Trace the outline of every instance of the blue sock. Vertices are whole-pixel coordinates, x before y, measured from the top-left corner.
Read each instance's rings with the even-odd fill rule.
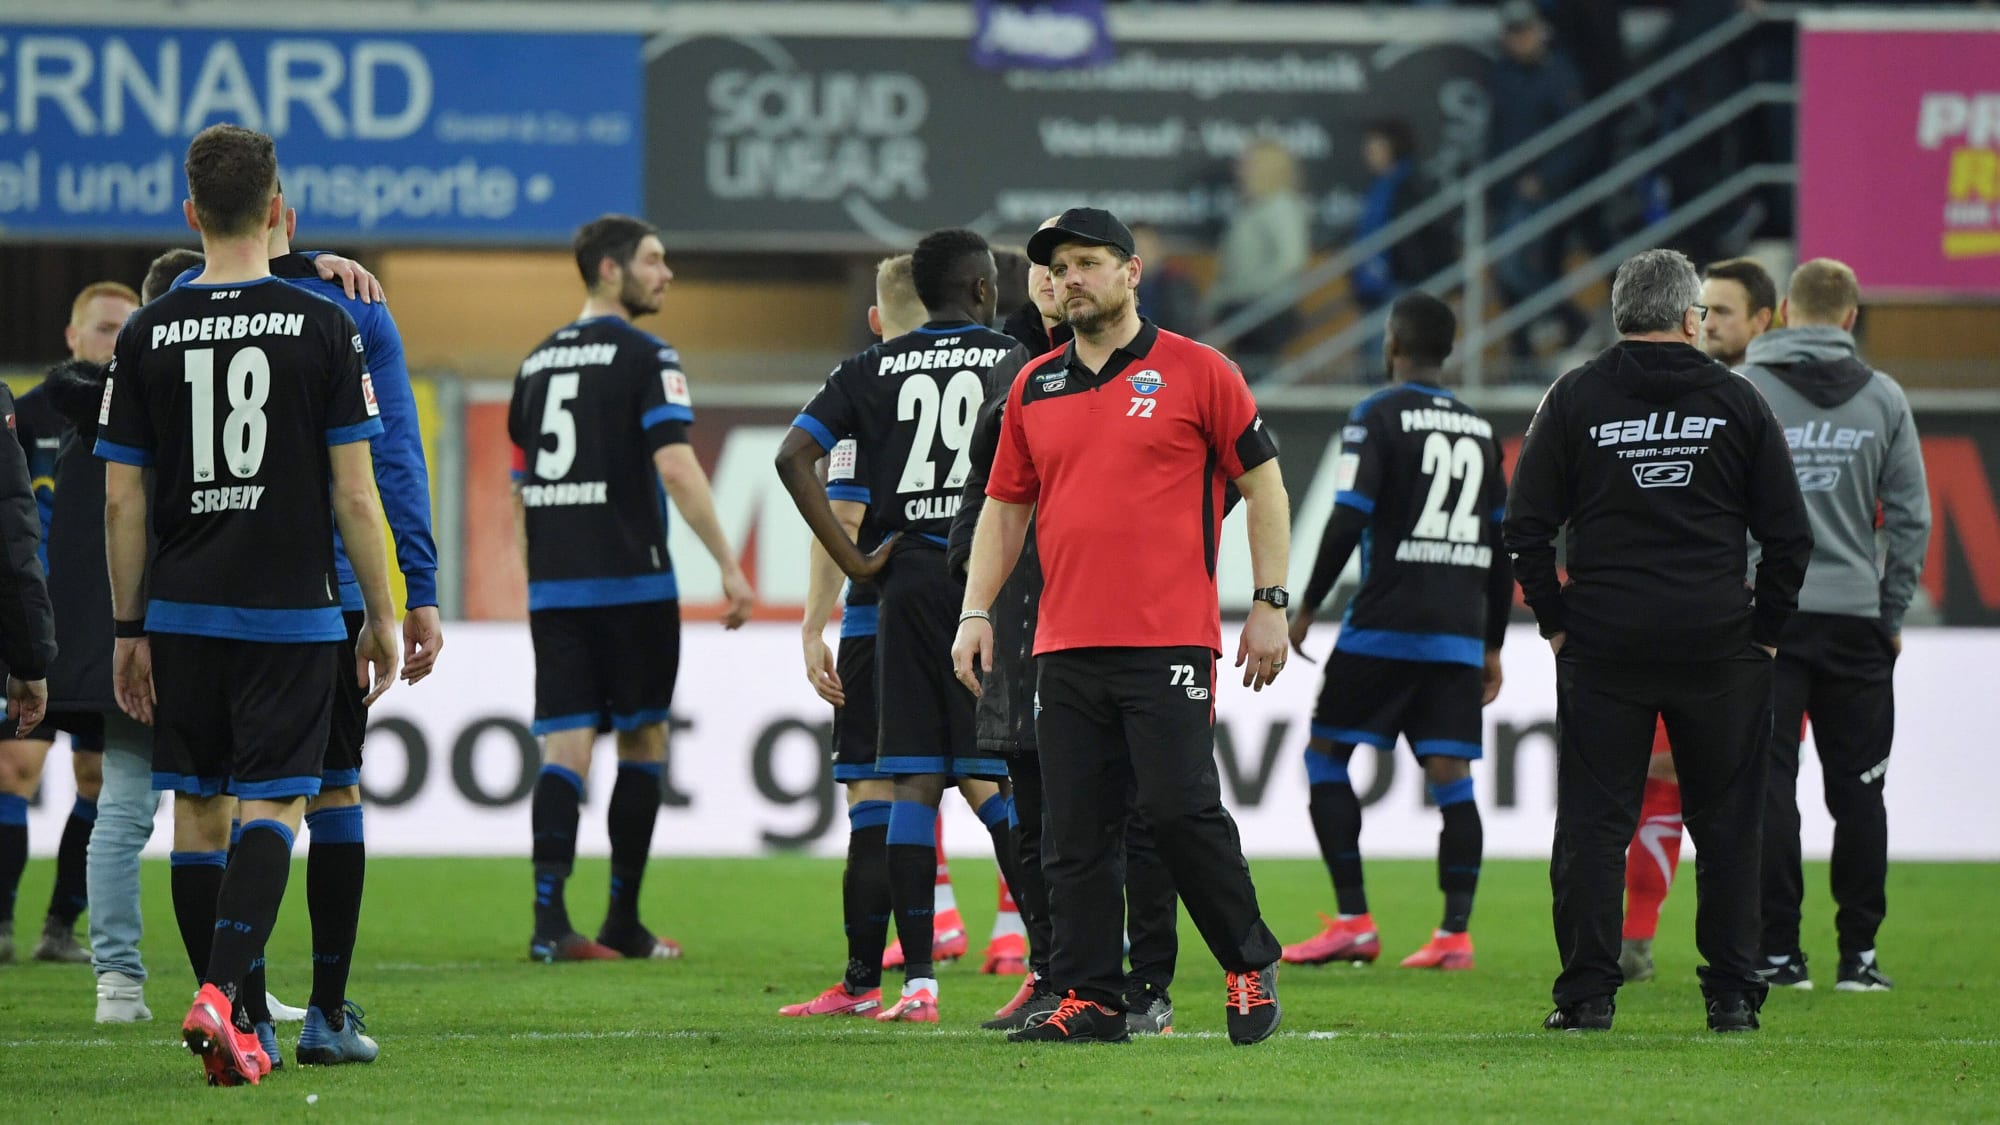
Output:
[[[897,933],[904,950],[906,979],[931,977],[935,895],[937,810],[921,802],[897,801],[892,803],[887,835],[888,868]]]
[[[1351,784],[1348,764],[1309,747],[1304,753],[1304,759],[1309,785],[1316,785],[1328,783],[1341,784]]]
[[[1464,933],[1468,927],[1479,876],[1483,849],[1483,827],[1474,795],[1474,781],[1469,777],[1438,785],[1428,785],[1427,790],[1440,809],[1443,822],[1438,845],[1438,884],[1445,897],[1444,915],[1438,929],[1447,933]]]
[[[1009,815],[1008,798],[996,792],[980,805],[977,811],[978,816],[984,826],[990,830],[1008,823]]]
[[[331,1020],[341,1018],[358,926],[365,878],[366,855],[363,806],[355,805],[319,809],[304,818],[310,834],[307,864],[307,899],[311,929],[313,976],[310,1004]]]

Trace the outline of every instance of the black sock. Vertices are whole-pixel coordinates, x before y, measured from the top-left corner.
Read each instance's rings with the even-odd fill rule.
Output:
[[[28,856],[27,799],[13,794],[0,794],[0,923],[11,924],[14,916],[14,905]]]
[[[933,977],[932,953],[937,856],[936,839],[937,809],[916,801],[894,801],[891,806],[887,837],[888,869],[897,933],[903,947],[905,980]]]
[[[1310,786],[1309,811],[1316,835],[1335,890],[1338,912],[1343,915],[1367,914],[1368,909],[1359,844],[1361,824],[1361,807],[1350,783],[1346,764],[1309,748],[1305,755]]]
[[[47,925],[70,931],[87,905],[86,859],[89,839],[97,817],[97,801],[77,797],[60,839],[55,872],[55,881],[47,917]]]
[[[309,833],[307,899],[311,926],[313,977],[310,1005],[319,1009],[336,1031],[340,1028],[362,903],[366,861],[362,805],[323,808],[305,817]]]
[[[531,820],[533,834],[532,853],[535,884],[534,930],[537,937],[552,939],[574,933],[564,901],[564,884],[572,872],[576,847],[576,835],[583,788],[582,778],[574,772],[558,765],[543,765],[532,797]]]
[[[1468,929],[1480,869],[1483,846],[1482,818],[1472,797],[1473,782],[1468,778],[1432,788],[1433,795],[1440,805],[1443,823],[1438,844],[1438,881],[1445,898],[1444,916],[1439,928],[1448,933],[1462,933]]]
[[[1009,888],[1018,887],[1022,881],[1014,830],[1011,821],[1009,800],[1005,795],[996,793],[985,801],[976,812],[989,833],[1001,876]],[[1018,913],[1021,906],[1017,897],[1015,905]]]
[[[637,906],[660,804],[660,764],[655,762],[622,761],[619,766],[607,813],[611,853],[610,897],[604,929],[605,936],[632,937],[642,930]]]
[[[172,894],[176,919],[196,982],[204,978],[210,961],[217,913],[217,903],[227,864],[227,853],[219,850],[210,852],[174,852],[170,854]]]
[[[887,843],[890,801],[868,800],[849,806],[850,836],[842,887],[844,924],[849,956],[844,981],[849,993],[862,993],[881,986],[882,960],[892,909]]]
[[[271,1022],[268,1004],[268,994],[264,957],[261,949],[244,976],[239,993],[232,994],[237,1014],[253,1025],[259,1022]],[[239,820],[232,820],[230,848],[227,854],[229,861],[233,862],[243,834],[243,823]]]
[[[260,819],[247,823],[224,876],[216,901],[214,941],[204,981],[224,990],[236,1004],[239,1027],[246,1027],[260,1015],[267,1021],[260,976],[252,989],[251,973],[262,961],[264,949],[276,920],[288,879],[294,836],[290,829],[275,820]]]

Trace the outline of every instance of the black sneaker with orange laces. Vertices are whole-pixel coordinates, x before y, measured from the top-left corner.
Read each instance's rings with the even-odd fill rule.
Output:
[[[1281,1010],[1275,988],[1278,964],[1274,962],[1259,970],[1227,973],[1227,1027],[1232,1044],[1251,1045],[1262,1041],[1275,1033],[1281,1021]]]
[[[1106,1005],[1079,999],[1072,990],[1048,1017],[1035,1024],[1010,1032],[1007,1037],[1009,1042],[1129,1042],[1129,1034],[1124,1014]]]

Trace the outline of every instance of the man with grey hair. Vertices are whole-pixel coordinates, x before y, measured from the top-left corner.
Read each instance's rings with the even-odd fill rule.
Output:
[[[1798,612],[1786,629],[1776,670],[1774,750],[1765,811],[1763,859],[1763,948],[1769,985],[1811,988],[1800,943],[1802,877],[1797,786],[1803,718],[1809,712],[1824,775],[1826,804],[1834,819],[1831,876],[1840,957],[1835,988],[1841,991],[1887,991],[1892,985],[1875,959],[1875,937],[1886,911],[1887,835],[1883,788],[1894,732],[1893,667],[1901,651],[1901,621],[1917,586],[1928,545],[1931,515],[1922,455],[1910,406],[1898,383],[1858,359],[1853,331],[1861,295],[1852,269],[1832,259],[1814,259],[1797,267],[1782,307],[1787,325],[1750,342],[1744,376],[1761,391],[1785,426],[1816,543]]]
[[[1711,1030],[1754,1031],[1767,986],[1760,977],[1758,894],[1763,784],[1776,644],[1794,608],[1813,545],[1783,429],[1754,387],[1700,351],[1700,281],[1690,260],[1677,252],[1652,249],[1625,261],[1614,280],[1612,306],[1620,341],[1551,386],[1529,427],[1510,491],[1502,534],[1528,603],[1556,656],[1558,708],[1557,816],[1551,866],[1556,939],[1563,966],[1545,1028],[1608,1031],[1622,975],[1619,961],[1624,855],[1638,816],[1655,725],[1664,718],[1681,778],[1685,822],[1698,847],[1696,944],[1707,963],[1698,970]],[[1743,583],[1751,537],[1762,547],[1754,592]],[[1568,584],[1558,578],[1555,539],[1566,533]]]

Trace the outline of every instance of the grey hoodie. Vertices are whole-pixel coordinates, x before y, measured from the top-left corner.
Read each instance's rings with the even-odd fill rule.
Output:
[[[1899,631],[1924,561],[1932,521],[1917,430],[1903,389],[1889,376],[1859,361],[1851,334],[1834,326],[1808,326],[1770,331],[1750,342],[1742,372],[1763,394],[1783,426],[1811,522],[1815,547],[1797,603],[1801,612],[1877,617],[1893,632]],[[1877,512],[1881,514],[1878,547]]]

